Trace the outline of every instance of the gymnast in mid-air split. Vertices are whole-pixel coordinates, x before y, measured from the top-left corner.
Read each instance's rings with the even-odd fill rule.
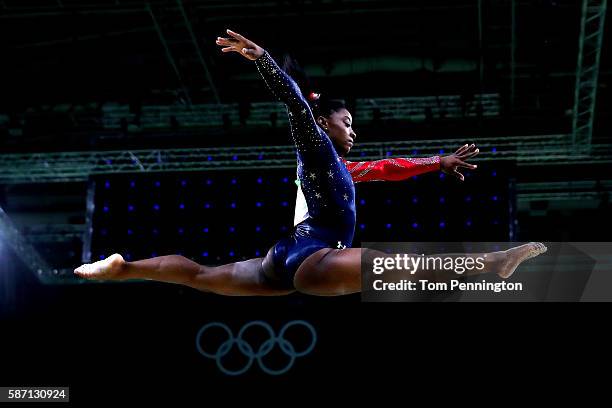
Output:
[[[349,162],[343,158],[350,150],[356,138],[351,114],[341,100],[332,100],[319,96],[305,97],[294,80],[281,69],[267,51],[238,33],[227,30],[228,37],[218,37],[216,41],[223,53],[236,52],[246,59],[252,61],[269,89],[287,108],[292,137],[297,153],[298,194],[293,230],[270,249],[265,257],[217,266],[201,265],[181,255],[170,255],[128,262],[119,254],[114,254],[103,260],[80,266],[74,272],[77,276],[88,279],[109,280],[145,279],[186,285],[203,291],[226,295],[284,295],[297,291],[307,294],[329,296],[360,292],[362,251],[372,251],[360,248],[351,248],[356,224],[355,182],[403,180],[415,175],[438,170],[464,181],[461,168],[473,170],[478,166],[465,162],[480,152],[474,144],[463,146],[448,156],[424,158],[391,158],[368,162]],[[522,262],[546,251],[544,244],[532,242],[502,251],[487,253],[483,268],[470,273],[495,273],[502,278],[508,278]],[[409,279],[441,280],[451,278],[440,271],[430,270],[417,270]],[[468,256],[479,257],[485,254],[461,254],[462,258]]]

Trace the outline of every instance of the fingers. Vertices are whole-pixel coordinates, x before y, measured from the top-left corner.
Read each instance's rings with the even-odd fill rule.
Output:
[[[225,47],[220,50],[225,53],[233,51],[237,51],[234,46],[235,44],[231,43],[233,42],[236,43],[236,40],[232,38],[232,39],[223,38],[221,37],[217,37],[216,44]]]
[[[473,157],[479,153],[479,149],[473,144],[472,144],[467,147],[468,148],[463,149],[461,153],[455,155],[459,156],[459,158],[463,160],[468,158]]]
[[[229,38],[217,37],[216,43],[219,45],[232,45],[238,41],[233,38]]]
[[[461,161],[462,160],[465,160],[473,157],[479,154],[479,149],[476,149],[470,152],[467,152],[460,156]]]
[[[469,169],[473,170],[477,168],[477,165],[470,164],[465,162],[461,160],[458,160],[458,162],[457,166],[460,167]]]
[[[239,34],[231,30],[227,29],[226,32],[231,36],[240,41],[247,41],[246,38]]]
[[[230,52],[237,52],[239,53],[248,59],[254,60],[258,57],[257,50],[257,46],[253,43],[238,33],[231,30],[227,29],[227,33],[232,37],[230,38],[217,37],[216,44],[225,47],[220,50],[225,53]]]
[[[451,174],[457,178],[461,181],[465,181],[464,175],[458,171],[458,168],[465,168],[471,170],[475,170],[479,166],[472,164],[463,161],[475,156],[479,153],[479,149],[473,144],[466,144],[458,149],[453,156],[451,163],[452,171],[448,174]]]
[[[470,152],[474,151],[475,147],[475,144],[466,144],[462,146],[455,152],[455,156],[456,155],[460,156]]]
[[[455,153],[455,155],[460,155],[468,149],[468,144],[465,144],[465,145],[459,148]]]

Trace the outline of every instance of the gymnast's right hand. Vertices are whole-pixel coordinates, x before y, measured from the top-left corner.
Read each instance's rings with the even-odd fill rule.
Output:
[[[217,37],[216,44],[225,47],[220,50],[223,52],[237,52],[244,57],[250,60],[255,60],[264,54],[265,50],[253,42],[247,39],[241,35],[228,29],[227,28],[227,33],[232,37],[230,38]]]

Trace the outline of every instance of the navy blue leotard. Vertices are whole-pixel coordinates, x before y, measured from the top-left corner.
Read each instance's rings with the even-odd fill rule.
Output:
[[[267,52],[254,62],[258,70],[268,87],[279,101],[285,103],[288,113],[291,133],[297,152],[298,177],[307,203],[309,217],[294,228],[289,234],[272,247],[267,257],[272,257],[273,272],[264,270],[264,275],[270,284],[278,287],[293,288],[293,278],[299,266],[310,255],[323,248],[336,248],[341,249],[352,246],[356,221],[355,198],[355,191],[352,177],[336,151],[329,137],[316,123],[309,105],[294,80],[281,70]]]

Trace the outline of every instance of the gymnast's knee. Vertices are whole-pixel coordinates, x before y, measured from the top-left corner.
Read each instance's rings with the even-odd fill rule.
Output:
[[[296,290],[301,293],[308,294],[315,294],[319,288],[319,283],[309,275],[308,271],[298,271],[294,276],[293,280],[293,284]]]
[[[296,290],[304,294],[317,295],[326,295],[329,291],[329,281],[326,279],[325,266],[324,262],[318,261],[320,262],[313,262],[306,264],[306,262],[299,267],[293,278],[293,284]]]

